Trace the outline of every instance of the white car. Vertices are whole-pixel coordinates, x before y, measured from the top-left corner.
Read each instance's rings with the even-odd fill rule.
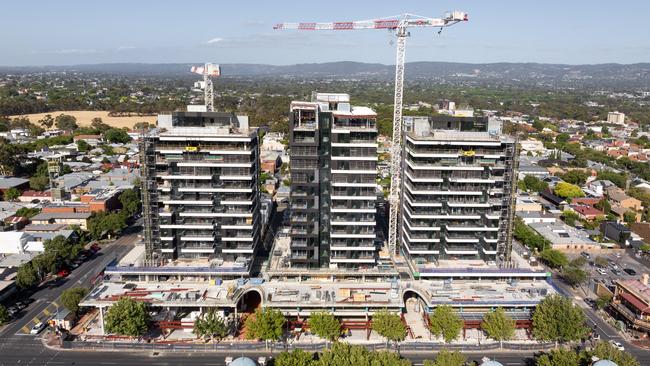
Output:
[[[39,322],[32,327],[30,331],[30,334],[35,335],[39,334],[46,326],[46,324],[42,322]]]
[[[604,275],[607,273],[604,269],[600,268],[597,268],[596,270],[599,274]]]
[[[614,341],[613,340],[609,342],[616,348],[621,351],[624,351],[625,349],[623,345],[620,342]]]

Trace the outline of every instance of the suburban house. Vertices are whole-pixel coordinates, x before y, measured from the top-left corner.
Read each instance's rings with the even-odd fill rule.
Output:
[[[604,212],[590,205],[580,204],[569,204],[569,210],[576,213],[580,219],[587,220],[593,220],[600,216],[604,216],[605,214]]]
[[[648,287],[648,282],[649,278],[648,274],[643,274],[641,280],[634,279],[630,280],[621,280],[615,281],[615,290],[613,299],[611,305],[611,310],[616,317],[624,321],[628,327],[645,334],[650,333],[650,287]]]

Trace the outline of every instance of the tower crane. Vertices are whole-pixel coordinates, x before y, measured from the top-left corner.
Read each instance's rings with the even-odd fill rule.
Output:
[[[214,111],[213,83],[212,78],[217,77],[221,75],[221,70],[219,64],[207,63],[203,66],[192,66],[190,71],[199,75],[203,75],[204,87],[204,100],[206,107],[206,111]]]
[[[416,28],[427,27],[440,28],[439,33],[444,28],[461,22],[468,21],[468,14],[460,11],[453,11],[445,14],[443,18],[432,18],[419,16],[411,14],[403,14],[399,16],[360,21],[318,23],[314,22],[292,23],[281,23],[274,26],[275,30],[353,30],[382,29],[395,32],[397,39],[395,74],[394,107],[390,170],[391,174],[391,181],[389,199],[390,206],[388,247],[392,257],[398,253],[398,243],[399,207],[401,184],[402,121],[403,84],[404,80],[406,37],[410,36],[409,28]]]

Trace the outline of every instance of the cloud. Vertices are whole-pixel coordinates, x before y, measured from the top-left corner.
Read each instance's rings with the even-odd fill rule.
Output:
[[[218,38],[213,38],[207,41],[208,45],[209,44],[217,43],[223,41],[223,38],[220,38],[216,37]]]
[[[116,49],[119,51],[131,50],[136,49],[136,47],[132,46],[120,46]]]
[[[90,54],[97,53],[100,51],[93,49],[62,49],[58,50],[55,50],[54,53],[59,54]]]

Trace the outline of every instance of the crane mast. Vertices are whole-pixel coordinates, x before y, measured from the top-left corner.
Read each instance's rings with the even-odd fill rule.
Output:
[[[203,66],[195,66],[191,67],[191,72],[197,74],[202,75],[204,84],[204,101],[206,108],[208,112],[214,111],[214,99],[213,82],[212,78],[217,77],[221,75],[221,70],[219,64],[207,63]]]
[[[390,169],[391,179],[389,198],[390,207],[389,220],[388,248],[392,256],[397,255],[399,250],[399,229],[401,178],[401,165],[403,125],[402,121],[406,39],[410,34],[408,27],[437,27],[441,29],[469,19],[467,13],[458,11],[445,13],[444,18],[431,18],[407,14],[396,17],[392,17],[361,21],[343,22],[332,22],[318,23],[314,22],[294,23],[282,23],[275,25],[274,29],[282,30],[286,29],[303,30],[353,30],[376,29],[386,29],[390,31],[394,31],[397,38],[395,73],[394,106]]]

